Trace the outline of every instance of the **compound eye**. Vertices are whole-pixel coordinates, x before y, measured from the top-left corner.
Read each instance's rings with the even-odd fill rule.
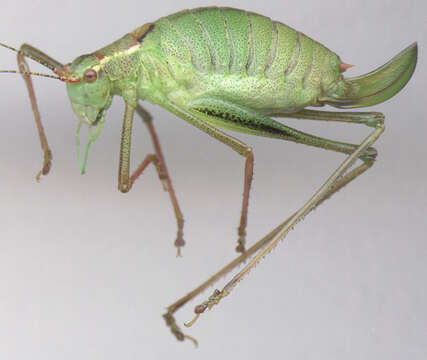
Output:
[[[92,69],[89,69],[85,71],[83,75],[86,82],[90,83],[94,82],[97,78],[97,73],[96,71]]]

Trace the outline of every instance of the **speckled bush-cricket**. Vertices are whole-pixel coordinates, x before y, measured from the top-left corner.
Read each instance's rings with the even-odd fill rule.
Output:
[[[153,162],[165,189],[169,192],[178,226],[175,244],[179,250],[183,245],[183,218],[150,116],[139,104],[137,100],[145,100],[163,107],[226,145],[245,158],[243,197],[236,250],[242,254],[197,288],[170,306],[164,318],[177,339],[192,338],[184,334],[178,326],[174,317],[175,311],[242,262],[252,257],[242,270],[231,279],[221,291],[217,290],[204,302],[195,308],[196,317],[219,302],[287,233],[296,223],[322,202],[372,166],[378,153],[372,146],[384,130],[384,115],[377,112],[339,112],[305,109],[327,105],[343,109],[371,106],[387,100],[404,87],[414,71],[417,59],[417,43],[412,44],[384,65],[369,73],[358,77],[345,78],[342,73],[351,66],[343,62],[338,55],[300,32],[267,17],[246,11],[229,8],[208,7],[182,11],[141,26],[109,45],[90,54],[79,56],[72,62],[64,65],[30,45],[24,44],[17,50],[5,44],[0,44],[17,52],[19,70],[1,72],[17,72],[23,74],[28,90],[44,156],[43,166],[36,178],[49,173],[52,157],[41,121],[30,76],[37,75],[55,78],[65,82],[72,108],[79,120],[77,131],[77,146],[81,171],[85,171],[90,147],[100,134],[113,96],[118,95],[124,98],[125,108],[121,138],[118,183],[119,191],[128,192],[147,166]],[[286,140],[334,151],[348,155],[345,160],[329,178],[303,206],[252,247],[245,248],[248,203],[253,171],[254,157],[251,147],[220,129]],[[318,137],[289,127],[270,117],[281,117],[365,124],[373,130],[359,145]],[[154,145],[154,153],[147,155],[136,169],[130,174],[130,160],[132,125],[135,110],[147,126]],[[56,75],[31,73],[24,57],[32,59],[52,70]],[[89,127],[89,138],[82,160],[80,156],[79,132],[83,122]]]

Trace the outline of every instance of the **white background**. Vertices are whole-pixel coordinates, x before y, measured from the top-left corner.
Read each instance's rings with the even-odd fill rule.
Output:
[[[197,350],[190,342],[180,343],[172,337],[161,316],[165,307],[200,283],[235,256],[236,229],[240,212],[244,158],[157,106],[145,104],[154,117],[167,162],[186,221],[184,258],[176,258],[173,244],[176,226],[167,193],[163,192],[153,169],[149,168],[130,193],[125,195],[116,190],[119,142],[123,107],[121,98],[115,98],[100,139],[92,146],[86,176],[80,176],[74,144],[77,120],[70,107],[63,83],[54,80],[34,78],[38,101],[53,154],[53,169],[39,184],[33,179],[41,164],[42,156],[25,87],[20,76],[0,73],[0,359],[230,359],[395,359],[421,360],[427,357],[427,176],[426,59],[427,9],[424,1],[349,1],[237,1],[214,3],[248,9],[271,17],[306,33],[339,54],[344,61],[357,66],[346,73],[349,77],[375,69],[415,40],[419,42],[419,60],[415,74],[403,91],[387,102],[369,109],[386,114],[386,131],[376,144],[379,159],[373,168],[313,212],[215,309],[205,314],[188,332],[201,342]],[[215,4],[207,1],[20,1],[1,0],[0,40],[16,47],[26,41],[64,63],[107,44],[144,23],[188,7]],[[250,202],[248,240],[251,244],[298,208],[343,160],[343,155],[286,142],[237,134],[255,149],[255,174]],[[283,120],[291,126],[342,141],[359,142],[370,130],[362,126]],[[137,162],[152,149],[146,130],[137,119],[133,140],[133,162]],[[193,306],[207,298],[212,288],[176,314],[179,324],[191,318]],[[16,69],[15,54],[0,48],[0,69]],[[32,70],[47,70],[32,64]]]

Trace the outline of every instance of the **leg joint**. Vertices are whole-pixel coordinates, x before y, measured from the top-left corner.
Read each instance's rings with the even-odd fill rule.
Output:
[[[374,112],[370,113],[371,117],[366,121],[366,125],[370,127],[377,128],[383,128],[384,126],[384,121],[385,117],[383,113],[379,112]]]
[[[252,158],[254,157],[252,147],[249,147],[249,146],[245,148],[242,155],[246,157],[247,158],[252,157]]]
[[[373,147],[368,147],[359,158],[365,163],[370,164],[371,164],[375,161],[378,154],[378,151]]]
[[[123,183],[119,184],[118,189],[120,192],[125,193],[129,192],[131,188],[131,183],[127,182],[128,183]]]

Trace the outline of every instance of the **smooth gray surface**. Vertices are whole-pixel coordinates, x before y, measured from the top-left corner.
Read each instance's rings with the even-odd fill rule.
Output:
[[[42,115],[54,156],[52,173],[37,184],[33,178],[41,164],[41,153],[24,84],[20,76],[0,74],[0,156],[2,168],[0,182],[0,359],[231,359],[404,359],[419,360],[427,358],[427,225],[426,62],[427,7],[425,1],[311,1],[230,1],[220,3],[262,13],[298,29],[339,53],[343,60],[356,65],[347,75],[361,74],[381,65],[413,41],[419,42],[419,62],[414,76],[403,91],[386,103],[370,108],[386,114],[386,131],[377,143],[379,157],[376,166],[309,215],[218,307],[203,316],[188,332],[200,340],[200,348],[174,340],[161,317],[164,307],[187,292],[235,256],[236,228],[240,209],[244,160],[222,145],[158,107],[148,104],[147,108],[154,116],[170,171],[186,220],[184,257],[176,259],[174,246],[175,222],[167,194],[163,192],[151,167],[127,196],[115,190],[123,102],[117,97],[107,116],[105,130],[91,152],[86,176],[80,176],[74,148],[76,121],[62,83],[37,77],[34,81]],[[142,24],[184,8],[214,4],[206,1],[27,1],[1,1],[0,40],[17,47],[26,40],[64,63],[79,55],[100,48]],[[248,239],[251,244],[300,206],[341,162],[344,156],[281,141],[237,135],[255,148],[255,175],[250,203]],[[358,143],[369,130],[361,126],[284,120],[288,124],[317,134]],[[152,149],[145,129],[136,120],[133,157],[135,162]],[[180,323],[191,319],[193,306],[208,297],[210,290],[176,314]],[[0,69],[15,69],[15,54],[0,48]],[[45,70],[33,64],[32,70]]]

